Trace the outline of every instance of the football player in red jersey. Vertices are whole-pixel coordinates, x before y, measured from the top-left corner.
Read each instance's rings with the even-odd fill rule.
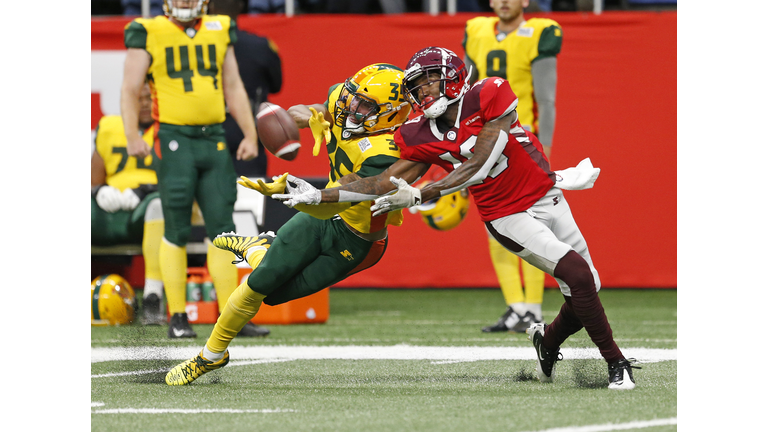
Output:
[[[488,230],[502,245],[528,262],[556,278],[565,299],[558,316],[547,326],[537,322],[526,331],[537,352],[537,376],[543,382],[552,382],[556,362],[563,358],[558,349],[569,336],[584,328],[608,364],[610,389],[631,389],[635,387],[632,371],[634,360],[625,358],[613,339],[612,331],[597,293],[600,287],[598,274],[592,263],[586,243],[575,222],[562,190],[585,188],[592,185],[565,186],[551,169],[538,139],[521,127],[516,114],[517,97],[503,78],[486,78],[469,87],[468,72],[462,60],[447,48],[429,47],[418,51],[408,63],[403,82],[413,107],[424,114],[400,126],[394,137],[401,151],[400,159],[380,174],[339,187],[272,196],[288,205],[343,201],[360,202],[378,197],[372,209],[376,215],[413,206],[467,187],[474,197],[480,215]],[[410,186],[435,163],[449,171],[449,175],[420,189]]]

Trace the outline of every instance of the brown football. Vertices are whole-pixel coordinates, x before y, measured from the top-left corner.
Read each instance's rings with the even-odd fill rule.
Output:
[[[265,148],[278,158],[289,161],[295,159],[301,146],[299,130],[294,120],[286,110],[278,105],[267,102],[262,102],[259,107],[259,111],[256,117],[258,136]]]

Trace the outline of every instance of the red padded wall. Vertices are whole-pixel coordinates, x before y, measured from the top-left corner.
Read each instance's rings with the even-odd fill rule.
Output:
[[[592,190],[565,192],[588,245],[605,287],[676,287],[677,265],[676,197],[677,109],[676,73],[677,13],[610,12],[599,15],[584,13],[554,13],[545,15],[560,22],[565,36],[558,62],[557,118],[551,164],[556,170],[574,165],[587,156],[603,171]],[[392,16],[307,15],[292,17],[259,15],[239,17],[238,26],[272,38],[279,47],[284,69],[284,89],[269,100],[286,107],[296,103],[323,103],[329,86],[341,81],[368,63],[387,62],[403,67],[414,52],[431,44],[450,48],[463,56],[462,41],[465,21],[474,15],[466,14],[431,16],[420,14]],[[360,287],[488,287],[499,286],[490,262],[485,231],[473,207],[464,223],[450,232],[435,232],[407,211],[404,226],[390,229],[390,245],[383,259],[377,265],[342,282],[337,286]],[[302,130],[303,151],[292,163],[270,158],[269,173],[278,174],[287,171],[303,177],[327,177],[327,158],[311,156],[312,139],[309,130]],[[129,18],[92,19],[92,50],[122,50],[122,30]],[[555,286],[553,279],[548,279],[547,286]]]

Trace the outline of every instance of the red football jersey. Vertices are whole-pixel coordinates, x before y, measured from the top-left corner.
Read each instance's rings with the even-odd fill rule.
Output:
[[[434,121],[421,116],[407,122],[396,131],[394,138],[401,151],[401,159],[438,165],[450,172],[473,156],[474,139],[486,123],[507,114],[517,107],[517,98],[506,80],[494,76],[479,81],[467,92],[460,104],[458,118],[455,126],[444,133],[440,133]],[[482,221],[486,222],[527,210],[551,189],[555,183],[555,175],[551,170],[540,143],[534,135],[524,130],[517,120],[511,125],[508,144],[483,182],[469,187],[477,206]]]

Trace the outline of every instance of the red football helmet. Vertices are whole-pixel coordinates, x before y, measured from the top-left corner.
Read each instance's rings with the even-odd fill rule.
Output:
[[[459,100],[469,89],[469,74],[462,59],[452,51],[441,47],[427,47],[417,52],[408,63],[405,72],[403,83],[406,88],[409,101],[415,109],[422,110],[427,118],[436,118],[443,114],[449,105]],[[423,101],[418,101],[422,86],[435,82],[433,80],[419,86],[414,81],[422,75],[437,72],[440,76],[440,96],[436,98],[429,96],[425,97]]]

